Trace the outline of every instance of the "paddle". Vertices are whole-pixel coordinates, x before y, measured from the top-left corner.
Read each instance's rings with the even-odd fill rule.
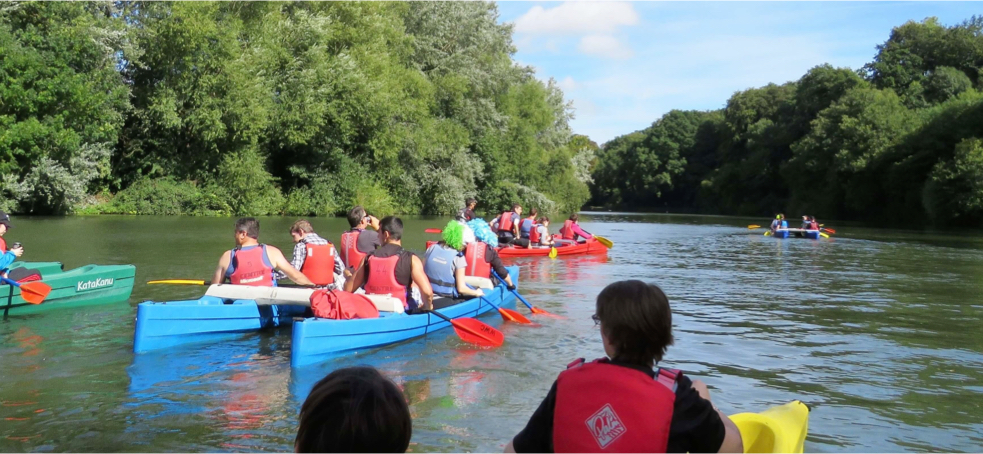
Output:
[[[205,286],[212,285],[210,280],[179,279],[166,279],[164,280],[156,280],[148,281],[147,284],[161,284],[184,285],[201,285]],[[312,287],[295,284],[277,284],[277,287],[287,287],[312,288]]]
[[[819,233],[821,237],[826,238],[830,238],[828,237],[830,236],[825,233],[821,232]]]
[[[772,231],[769,230],[769,231],[764,232],[764,236],[768,236],[772,234]]]
[[[533,314],[537,314],[550,316],[558,318],[562,318],[562,317],[551,313],[542,309],[533,306],[523,297],[515,290],[511,290],[512,293],[530,309]],[[502,286],[508,286],[504,280],[498,273],[491,269],[491,273],[500,281]]]
[[[750,225],[746,228],[751,229],[756,229],[762,227],[758,225]]]
[[[25,302],[36,305],[41,304],[50,293],[52,289],[49,285],[42,282],[30,282],[22,284],[4,277],[0,277],[0,280],[5,283],[12,286],[19,287],[21,291],[21,296]]]
[[[504,335],[496,329],[478,320],[471,318],[466,318],[452,319],[434,310],[428,312],[438,316],[451,324],[455,332],[463,341],[483,346],[497,347],[502,345],[504,341]]]
[[[554,259],[557,257],[558,253],[557,249],[555,246],[551,246],[551,249],[548,255],[549,258]]]
[[[612,241],[604,237],[597,235],[592,235],[595,239],[606,247],[610,249],[611,247],[612,249],[614,245]]]
[[[425,233],[433,233],[438,234],[442,233],[442,229],[432,228],[427,228],[426,230],[425,228]]]
[[[525,324],[532,324],[532,322],[521,314],[516,311],[502,308],[497,305],[493,303],[488,299],[483,296],[479,296],[480,299],[494,308],[501,314],[503,320],[508,321]]]
[[[819,229],[826,232],[828,233],[835,234],[836,234],[836,231],[833,229],[823,227],[823,228]]]

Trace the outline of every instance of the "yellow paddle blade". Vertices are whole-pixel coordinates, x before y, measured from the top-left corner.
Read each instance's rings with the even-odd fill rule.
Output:
[[[613,242],[606,238],[601,236],[595,235],[594,236],[595,240],[596,239],[607,248],[613,248]]]
[[[829,238],[829,235],[825,234],[827,233],[820,232],[820,236],[824,238]]]
[[[551,249],[548,255],[549,258],[554,259],[556,258],[558,253],[556,248],[555,247],[551,247]]]
[[[750,225],[746,228],[751,229],[756,229],[762,227],[758,225]]]
[[[164,284],[187,285],[206,285],[206,281],[202,280],[178,279],[171,279],[167,280],[156,280],[148,281],[147,284]]]
[[[764,232],[764,236],[768,236],[772,234],[772,233],[769,229],[769,231]]]

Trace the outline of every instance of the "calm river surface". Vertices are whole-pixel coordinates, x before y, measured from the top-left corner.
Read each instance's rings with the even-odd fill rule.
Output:
[[[591,320],[596,295],[606,284],[623,279],[641,279],[659,284],[671,298],[676,341],[662,365],[681,369],[709,384],[714,401],[724,412],[756,411],[797,398],[812,408],[806,451],[982,451],[983,439],[983,235],[870,229],[837,224],[834,240],[776,239],[746,230],[749,223],[766,224],[766,219],[657,215],[595,214],[585,216],[584,229],[606,236],[617,244],[605,257],[522,259],[519,289],[533,303],[568,319],[535,318],[542,326],[531,327],[503,324],[497,315],[482,318],[505,333],[506,345],[495,350],[478,350],[462,345],[451,330],[293,371],[289,365],[290,329],[244,335],[233,341],[178,348],[162,353],[133,355],[132,342],[136,305],[143,300],[193,299],[203,294],[203,287],[147,286],[147,279],[209,277],[221,252],[231,246],[233,218],[125,217],[16,218],[6,240],[25,243],[25,261],[63,261],[66,269],[88,264],[130,263],[137,266],[137,282],[130,302],[10,317],[0,328],[0,451],[292,451],[298,409],[314,383],[334,368],[362,364],[374,365],[402,385],[410,401],[414,420],[412,451],[499,451],[522,428],[560,370],[574,358],[603,356],[599,335]],[[261,240],[290,251],[289,227],[294,218],[262,218]],[[442,227],[444,219],[407,219],[404,245],[422,252],[427,227]],[[347,222],[332,218],[312,222],[321,234],[335,241]]]

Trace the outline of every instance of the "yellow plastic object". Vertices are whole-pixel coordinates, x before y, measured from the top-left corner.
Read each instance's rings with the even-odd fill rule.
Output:
[[[741,433],[745,453],[803,453],[805,440],[808,430],[809,408],[804,404],[797,400],[789,403],[771,408],[759,413],[740,413],[729,417],[738,427]]]
[[[820,231],[820,236],[822,236],[824,238],[829,238],[829,235],[825,233],[821,232]]]
[[[549,258],[554,259],[557,257],[558,253],[557,249],[554,247],[552,247],[548,255]]]
[[[612,246],[614,245],[612,241],[604,237],[596,235],[593,235],[595,239],[609,249],[614,247]]]
[[[148,281],[147,284],[165,284],[188,285],[207,285],[204,280],[177,279],[169,279],[167,280],[156,280]]]
[[[750,225],[749,224],[748,229],[756,229],[761,227],[758,225]]]
[[[772,233],[769,229],[769,231],[764,232],[764,236],[768,236],[772,234]]]

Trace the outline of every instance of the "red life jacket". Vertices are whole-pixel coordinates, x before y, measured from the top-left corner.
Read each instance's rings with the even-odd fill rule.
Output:
[[[274,286],[275,282],[273,278],[273,268],[267,256],[265,243],[254,246],[249,246],[245,248],[233,249],[229,268],[226,273],[230,283],[237,285],[264,286]]]
[[[585,363],[582,358],[570,364],[558,377],[553,429],[553,452],[616,452],[620,453],[639,452],[666,452],[675,399],[675,384],[678,371],[659,369],[655,379],[641,371],[600,360]]]
[[[530,231],[529,238],[530,243],[541,243],[541,236],[538,229],[539,225],[534,223]]]
[[[486,278],[490,278],[491,264],[486,261],[485,257],[487,245],[479,242],[468,243],[465,249],[465,256],[467,264],[465,272],[466,276],[474,276]]]
[[[574,221],[570,220],[565,220],[563,226],[560,230],[560,234],[562,235],[562,239],[567,240],[576,240],[576,235],[572,228]]]
[[[501,213],[499,220],[499,232],[512,232],[513,228],[515,213],[511,211]]]
[[[403,304],[405,309],[408,309],[407,296],[407,287],[402,285],[397,281],[395,273],[397,264],[402,255],[398,254],[387,257],[381,258],[373,256],[368,256],[369,273],[367,280],[363,287],[367,294],[388,294],[399,299]]]
[[[320,245],[305,243],[306,251],[306,257],[300,271],[317,286],[324,286],[334,283],[335,250],[333,245],[329,242],[328,244]]]
[[[0,239],[0,254],[6,253],[7,251],[7,247],[6,242],[1,236]]]
[[[341,259],[347,268],[353,272],[361,263],[367,254],[359,251],[357,247],[357,243],[358,237],[362,230],[353,230],[342,233],[341,238],[341,247],[339,251]]]
[[[819,230],[819,226],[817,222],[815,221],[811,221],[809,224],[809,230]]]

